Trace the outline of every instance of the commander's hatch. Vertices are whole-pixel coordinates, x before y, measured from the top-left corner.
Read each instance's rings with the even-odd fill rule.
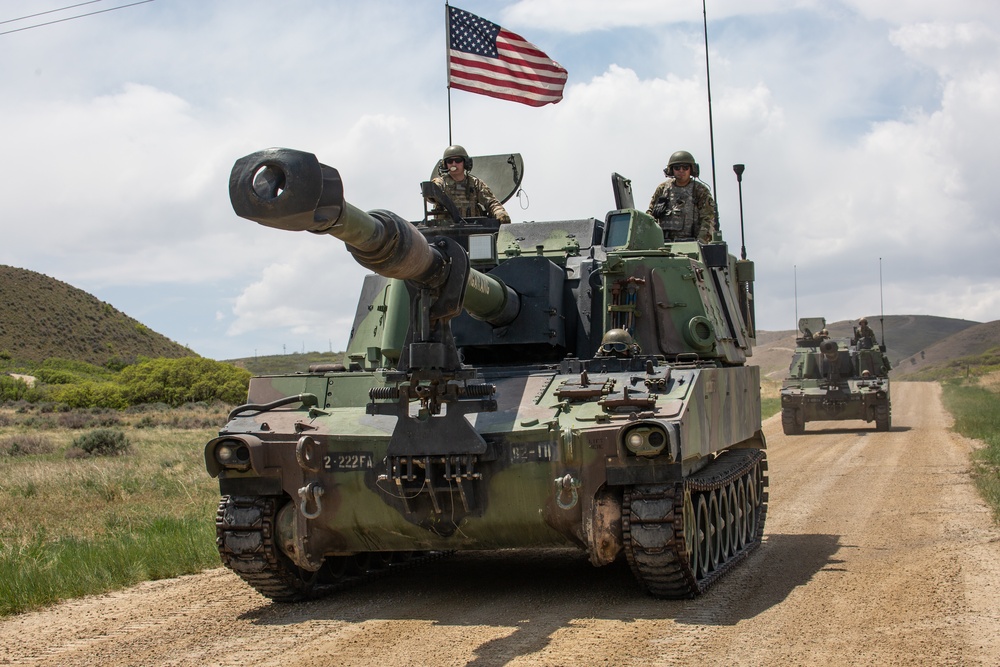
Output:
[[[524,171],[523,160],[520,154],[514,153],[480,156],[472,156],[473,167],[470,172],[486,183],[495,197],[502,203],[507,202],[518,190],[522,182]],[[440,175],[447,173],[443,166],[442,160],[438,160],[431,174],[431,179]]]
[[[612,180],[615,202],[615,210],[634,209],[634,203],[631,182],[632,181],[617,173],[612,173]]]
[[[808,317],[798,319],[798,329],[803,334],[816,334],[826,327],[825,318],[821,317]]]

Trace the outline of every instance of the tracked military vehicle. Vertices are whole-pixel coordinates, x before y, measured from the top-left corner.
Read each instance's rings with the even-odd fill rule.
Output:
[[[730,255],[726,242],[666,241],[654,219],[633,207],[629,181],[616,174],[611,178],[617,207],[602,218],[499,224],[491,218],[463,218],[432,181],[421,192],[448,212],[411,223],[386,210],[361,211],[346,201],[340,173],[306,152],[271,148],[238,160],[231,173],[230,196],[236,214],[275,229],[310,232],[343,240],[356,261],[374,272],[365,279],[344,365],[314,366],[308,372],[251,379],[248,398],[204,449],[208,472],[219,479],[222,496],[216,519],[218,547],[223,563],[264,595],[286,601],[316,597],[423,559],[462,550],[577,547],[598,567],[625,558],[642,588],[657,597],[683,598],[698,595],[761,543],[767,505],[766,451],[761,427],[758,367],[745,364],[755,338],[752,297],[753,263]],[[524,173],[519,154],[474,161],[495,194],[510,197]]]
[[[802,435],[805,431],[805,424],[810,421],[859,420],[875,423],[876,431],[888,431],[891,426],[890,383],[888,376],[890,365],[885,353],[885,344],[877,344],[869,329],[866,336],[856,327],[851,338],[834,339],[826,335],[826,323],[824,318],[801,318],[798,324],[799,330],[788,376],[783,382],[781,391],[782,425],[785,435]]]

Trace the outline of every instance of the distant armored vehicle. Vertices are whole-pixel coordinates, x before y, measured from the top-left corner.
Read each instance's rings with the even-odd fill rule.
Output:
[[[834,339],[826,336],[826,323],[824,318],[801,318],[798,324],[800,332],[787,377],[783,382],[781,396],[783,432],[787,435],[799,435],[805,432],[805,424],[810,421],[843,420],[861,419],[867,422],[874,422],[877,430],[886,432],[891,426],[890,383],[888,376],[890,365],[885,353],[885,345],[876,343],[873,335],[863,335],[856,327],[852,338]]]
[[[633,208],[629,181],[613,175],[616,208],[603,218],[503,224],[488,218],[462,218],[438,186],[424,182],[422,194],[450,211],[412,223],[386,210],[361,211],[345,201],[340,173],[306,152],[271,148],[238,160],[231,174],[230,195],[236,214],[273,228],[333,236],[344,241],[356,261],[375,272],[365,280],[344,365],[315,366],[305,373],[253,378],[247,404],[238,408],[205,450],[208,472],[219,479],[222,496],[217,515],[217,544],[223,563],[263,594],[280,601],[317,597],[377,574],[449,551],[578,547],[599,567],[626,558],[641,586],[655,596],[684,598],[699,594],[761,543],[767,505],[766,451],[761,427],[758,367],[745,364],[755,338],[752,294],[753,262],[731,256],[720,236],[706,245],[692,239],[667,242],[653,218]],[[524,173],[520,155],[475,157],[477,171],[498,197],[511,196]],[[321,266],[307,286],[319,301],[341,286],[325,284]]]

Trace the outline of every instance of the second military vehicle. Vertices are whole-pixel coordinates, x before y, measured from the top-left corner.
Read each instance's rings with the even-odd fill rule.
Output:
[[[308,372],[251,379],[248,404],[238,407],[205,450],[207,469],[221,484],[216,541],[223,562],[254,588],[277,601],[315,597],[425,558],[459,550],[578,547],[596,567],[625,558],[643,589],[661,598],[697,596],[761,543],[767,505],[766,445],[761,429],[759,369],[745,363],[754,343],[753,262],[731,256],[721,236],[706,245],[692,239],[667,242],[653,218],[633,208],[629,181],[613,175],[616,208],[604,217],[501,225],[491,218],[464,218],[436,185],[424,182],[422,194],[450,212],[411,223],[386,210],[361,211],[346,201],[340,173],[306,152],[270,148],[238,160],[231,173],[230,196],[236,214],[272,228],[329,235],[344,241],[355,260],[374,272],[364,283],[344,364],[311,367]],[[481,173],[507,172],[506,184],[489,183],[493,192],[513,193],[524,171],[519,154],[474,160]],[[324,299],[323,273],[308,288]]]
[[[805,432],[805,424],[810,421],[855,420],[874,422],[877,430],[886,432],[891,426],[890,382],[888,376],[890,365],[885,353],[885,344],[877,344],[873,334],[855,328],[852,337],[837,339],[828,337],[825,318],[803,318],[798,321],[799,333],[788,374],[781,388],[782,425],[785,435],[800,435]]]

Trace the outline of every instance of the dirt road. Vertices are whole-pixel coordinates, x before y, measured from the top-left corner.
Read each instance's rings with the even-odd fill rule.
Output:
[[[968,454],[973,444],[949,433],[936,384],[895,384],[892,432],[878,433],[862,422],[809,423],[805,437],[784,437],[775,418],[764,426],[769,446],[771,492],[764,546],[701,599],[680,602],[652,600],[637,591],[626,565],[595,569],[576,553],[461,555],[422,567],[408,578],[386,579],[325,601],[295,605],[271,604],[222,568],[193,576],[145,584],[123,592],[66,603],[53,608],[0,621],[0,665],[256,665],[380,665],[638,665],[1000,665],[1000,534],[969,481]]]

